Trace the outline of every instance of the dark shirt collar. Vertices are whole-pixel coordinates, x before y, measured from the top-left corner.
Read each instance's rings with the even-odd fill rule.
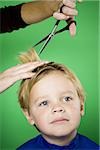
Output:
[[[41,140],[42,144],[44,144],[47,148],[56,149],[67,149],[65,150],[69,149],[67,150],[71,149],[70,150],[74,148],[77,148],[79,144],[79,134],[76,134],[75,138],[73,139],[69,145],[61,146],[60,146],[53,144],[48,143],[41,135]]]

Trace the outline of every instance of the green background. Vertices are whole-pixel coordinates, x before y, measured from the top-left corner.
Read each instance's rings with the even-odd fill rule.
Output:
[[[74,38],[70,37],[68,30],[54,37],[42,54],[41,59],[59,62],[64,64],[71,68],[77,75],[81,81],[85,89],[86,93],[86,98],[85,115],[82,119],[79,131],[81,134],[85,135],[93,140],[97,143],[99,143],[99,106],[98,108],[99,100],[99,91],[98,86],[99,88],[98,80],[99,82],[98,69],[98,64],[99,58],[98,60],[99,44],[99,1],[84,1],[82,4],[77,3],[77,8],[79,12],[78,16],[74,19],[77,21],[77,33]],[[22,113],[20,107],[18,103],[18,89],[20,81],[1,94],[0,95],[0,115],[1,147],[2,150],[12,150],[22,144],[29,139],[37,135],[39,133],[34,128],[29,125],[26,119]],[[50,32],[56,20],[52,17],[48,19],[41,22],[13,32],[9,33],[1,34],[0,37],[0,73],[6,69],[19,63],[17,57],[21,51],[26,51],[47,34]],[[20,3],[19,1],[13,2],[15,1],[1,1],[0,4],[1,8],[3,6],[14,5]],[[59,26],[59,29],[66,25],[66,21],[62,21]],[[37,53],[39,51],[40,45],[36,49]]]

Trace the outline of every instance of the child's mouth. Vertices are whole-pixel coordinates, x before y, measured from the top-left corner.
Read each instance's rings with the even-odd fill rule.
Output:
[[[56,119],[51,122],[51,124],[60,124],[68,122],[70,120],[63,118],[58,118],[60,119]]]

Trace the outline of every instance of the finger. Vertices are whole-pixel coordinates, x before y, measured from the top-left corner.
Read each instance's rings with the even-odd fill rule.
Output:
[[[84,0],[78,0],[78,2],[82,2]]]
[[[78,0],[71,0],[72,2],[76,2]]]
[[[62,13],[61,13],[58,11],[53,13],[53,17],[57,19],[61,19],[59,20],[63,19],[62,20],[67,18],[64,16],[77,16],[78,15],[78,11],[76,9],[72,9],[64,6],[62,9]]]
[[[16,81],[18,80],[27,79],[32,77],[36,74],[31,72],[27,72],[25,73],[21,73],[17,76],[15,77]]]
[[[71,36],[75,36],[76,32],[76,24],[74,23],[75,22],[71,23],[69,27],[69,31]],[[66,22],[68,22],[68,25],[71,21],[74,21],[74,17],[70,17],[70,20]]]
[[[32,71],[36,68],[43,65],[44,64],[49,63],[46,61],[40,61],[42,62],[36,61],[38,62],[31,63],[31,64],[27,66],[27,65],[23,67],[20,68],[14,72],[14,75],[27,72]]]
[[[63,0],[63,4],[68,7],[73,8],[77,7],[76,6],[76,3],[70,0]]]
[[[57,12],[56,11],[53,15],[54,18],[58,20],[66,20],[67,18],[67,16],[61,13]]]
[[[49,62],[45,61],[35,61],[37,62],[32,62],[20,65],[15,66],[9,69],[4,72],[3,73],[4,76],[13,75],[23,72],[31,71],[32,70],[37,67],[37,66],[42,65]]]
[[[64,15],[73,16],[77,16],[78,15],[78,11],[76,9],[72,9],[65,6],[63,6],[62,11],[62,13],[66,14]]]
[[[36,62],[31,62],[23,64],[21,64],[17,66],[15,66],[15,70],[18,70],[30,67],[31,66],[33,66],[33,68],[36,64],[44,62],[42,61],[34,61]],[[14,69],[14,68],[13,67],[13,69]]]
[[[15,71],[20,69],[26,67],[30,66],[32,63],[27,63],[25,64],[19,64],[15,66],[10,68],[3,72],[4,73],[6,74],[4,75],[9,74],[15,72]]]
[[[72,25],[69,26],[69,31],[71,36],[75,36],[76,32],[76,26],[74,22],[70,24]]]

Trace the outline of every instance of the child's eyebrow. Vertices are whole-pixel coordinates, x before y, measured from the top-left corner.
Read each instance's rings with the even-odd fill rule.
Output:
[[[36,103],[42,100],[44,100],[48,99],[48,95],[44,95],[46,96],[40,96],[35,99],[34,98],[34,103]],[[74,92],[70,90],[66,91],[64,91],[60,93],[61,95],[68,94],[75,95],[75,92]]]
[[[62,94],[70,94],[75,95],[76,92],[74,90],[74,92],[71,90],[66,91],[62,92]]]
[[[46,95],[44,96],[40,96],[35,99],[34,98],[34,103],[36,103],[42,100],[48,99],[46,98],[49,96]]]

